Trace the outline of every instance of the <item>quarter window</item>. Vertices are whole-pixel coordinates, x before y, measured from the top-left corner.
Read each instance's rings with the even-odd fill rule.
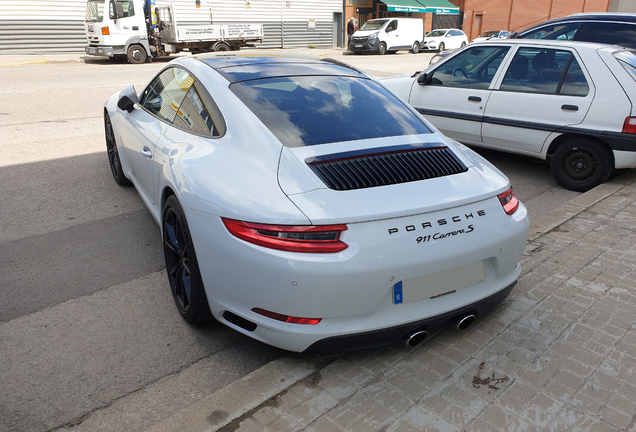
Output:
[[[169,68],[160,74],[145,90],[142,96],[140,104],[150,112],[165,121],[186,130],[205,135],[220,136],[225,133],[225,125],[215,104],[193,77],[184,70],[179,68]]]
[[[582,69],[574,56],[570,51],[532,48],[519,48],[506,73],[504,79],[499,90],[529,93],[556,94],[575,96],[586,96],[589,92],[589,87]]]
[[[496,47],[488,46],[486,47],[476,47],[469,49],[450,59],[438,67],[433,73],[430,84],[439,86],[468,88],[479,89],[488,89],[496,72],[510,47]]]
[[[586,24],[586,32],[581,36],[580,40],[581,40],[606,44],[613,44],[631,48],[636,48],[636,25],[632,24],[618,23],[599,22],[597,23],[590,23]]]

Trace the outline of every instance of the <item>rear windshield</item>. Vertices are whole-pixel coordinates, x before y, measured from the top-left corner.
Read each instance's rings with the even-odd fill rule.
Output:
[[[329,76],[303,76],[252,80],[232,84],[230,88],[241,100],[268,128],[286,147],[298,147],[337,142],[405,135],[423,134],[431,132],[421,119],[376,82],[367,79]]]
[[[636,53],[633,51],[621,51],[614,53],[615,57],[631,76],[636,82]]]
[[[362,30],[380,30],[385,25],[388,20],[371,20],[373,21],[368,21],[359,29]]]

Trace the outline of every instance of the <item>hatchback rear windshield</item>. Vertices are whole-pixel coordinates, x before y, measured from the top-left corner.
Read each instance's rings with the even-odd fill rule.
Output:
[[[615,57],[631,76],[636,82],[636,53],[633,51],[621,51],[614,53]]]
[[[241,100],[268,128],[286,147],[299,147],[336,142],[405,135],[423,134],[431,132],[421,119],[376,82],[366,79],[346,77],[322,76],[302,76],[251,80],[232,84],[230,88]]]

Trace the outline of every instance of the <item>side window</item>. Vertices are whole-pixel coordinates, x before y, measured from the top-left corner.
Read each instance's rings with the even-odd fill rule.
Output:
[[[467,50],[447,61],[434,70],[430,84],[439,86],[468,88],[479,89],[488,89],[496,72],[510,47],[498,47],[488,46],[486,47],[476,47]]]
[[[549,94],[560,94],[576,96],[584,96],[588,94],[589,87],[580,66],[571,52],[563,50],[528,48],[520,48],[513,59],[504,77],[500,90],[517,92]]]
[[[149,111],[167,122],[172,123],[178,110],[194,81],[190,75],[182,69],[174,67],[166,70],[159,75],[144,91],[140,104]]]
[[[118,3],[122,5],[124,14],[122,17],[130,17],[134,16],[135,13],[134,8],[134,4],[132,0],[128,1],[119,1]]]
[[[608,44],[614,44],[634,49],[636,46],[636,24],[597,22],[591,22],[586,24],[586,30],[585,34],[581,36],[580,40]]]
[[[191,87],[177,112],[174,122],[174,125],[193,132],[204,135],[221,136],[225,134],[225,125],[216,106],[210,99],[196,81]]]
[[[397,30],[398,26],[398,24],[397,20],[394,20],[390,22],[386,30],[389,31]]]
[[[545,26],[520,35],[519,38],[526,39],[548,39],[569,40],[573,40],[581,24],[581,22],[558,24]]]

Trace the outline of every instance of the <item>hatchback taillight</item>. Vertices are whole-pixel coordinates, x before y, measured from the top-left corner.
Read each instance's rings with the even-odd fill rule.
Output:
[[[335,253],[347,249],[348,245],[340,240],[340,234],[348,228],[345,224],[317,226],[306,226],[274,225],[245,222],[222,218],[223,222],[230,233],[239,238],[250,243],[273,249],[295,252],[310,253]]]
[[[636,134],[636,117],[627,117],[624,122],[624,123],[622,131],[623,133]]]
[[[505,212],[509,215],[511,215],[515,213],[519,206],[519,201],[517,195],[513,191],[512,186],[508,190],[502,193],[497,196]]]

